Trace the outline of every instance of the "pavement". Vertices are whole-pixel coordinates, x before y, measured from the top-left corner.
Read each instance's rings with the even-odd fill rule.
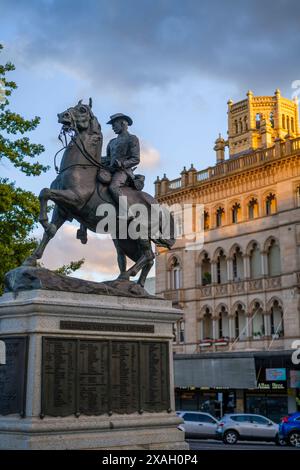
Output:
[[[202,440],[191,439],[187,440],[190,446],[190,450],[218,450],[223,451],[230,450],[228,451],[237,450],[256,450],[292,451],[300,451],[300,447],[297,448],[288,446],[278,446],[274,443],[258,442],[248,442],[250,441],[238,442],[237,444],[231,445],[225,444],[221,441],[211,440]]]

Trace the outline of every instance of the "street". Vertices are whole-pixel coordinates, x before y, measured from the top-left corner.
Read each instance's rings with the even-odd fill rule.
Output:
[[[299,451],[300,448],[296,448],[288,446],[278,446],[272,443],[268,443],[262,442],[263,443],[246,441],[244,442],[239,442],[234,445],[225,445],[222,441],[210,440],[200,440],[192,439],[187,441],[190,446],[190,450],[218,450],[222,451],[227,450],[254,450],[268,450],[281,451],[292,450]]]

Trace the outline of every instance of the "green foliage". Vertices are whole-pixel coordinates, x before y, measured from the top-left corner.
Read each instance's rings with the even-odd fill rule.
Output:
[[[29,236],[29,234],[37,222],[39,211],[39,200],[29,191],[25,191],[20,188],[16,188],[14,184],[5,179],[0,179],[0,294],[3,289],[4,274],[8,271],[20,265],[24,260],[32,251],[35,247],[37,242]]]
[[[0,296],[4,286],[4,276],[6,272],[19,266],[32,252],[39,242],[29,235],[38,222],[39,208],[39,200],[33,193],[17,187],[7,179],[0,178]],[[48,167],[40,164],[36,159],[44,150],[43,145],[31,143],[25,133],[35,130],[41,119],[37,117],[29,120],[8,109],[9,102],[8,98],[17,87],[15,81],[8,81],[6,77],[7,73],[15,70],[14,65],[9,62],[0,66],[0,162],[6,158],[16,168],[28,176],[36,176],[46,171]],[[63,266],[56,271],[62,274],[68,274],[80,268],[84,261],[83,259],[78,261],[73,261],[68,265]],[[0,43],[0,52],[3,47]]]
[[[24,136],[25,133],[35,130],[41,120],[38,116],[28,120],[8,108],[9,102],[8,98],[17,87],[16,82],[7,80],[6,76],[8,72],[15,70],[14,65],[8,61],[5,65],[0,65],[0,82],[3,93],[3,100],[0,101],[0,161],[5,158],[9,160],[13,165],[27,175],[39,175],[50,167],[42,165],[37,161],[31,161],[38,157],[44,150],[43,145],[31,143],[28,137]],[[0,52],[3,47],[0,43]]]
[[[56,270],[55,271],[56,273],[61,274],[68,275],[77,270],[82,266],[85,260],[83,257],[82,259],[81,259],[77,261],[71,261],[69,264],[65,265],[64,265]]]

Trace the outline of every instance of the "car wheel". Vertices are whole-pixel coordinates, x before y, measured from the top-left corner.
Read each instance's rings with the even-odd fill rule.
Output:
[[[238,434],[237,432],[233,430],[228,430],[230,431],[226,431],[223,438],[224,443],[232,445],[235,444],[238,440]]]
[[[292,431],[289,436],[288,439],[289,444],[292,446],[296,447],[300,447],[300,432],[296,431]]]

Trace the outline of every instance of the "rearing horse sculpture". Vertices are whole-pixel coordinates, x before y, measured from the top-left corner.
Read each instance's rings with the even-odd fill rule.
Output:
[[[41,257],[48,243],[55,235],[58,229],[67,221],[77,220],[83,226],[95,233],[101,216],[97,216],[97,208],[103,204],[114,204],[107,187],[100,175],[107,176],[107,170],[101,160],[101,154],[103,139],[99,122],[92,112],[92,103],[90,98],[89,106],[80,102],[75,106],[68,109],[58,115],[58,122],[62,124],[64,131],[72,131],[73,135],[70,142],[66,147],[62,158],[58,175],[49,188],[44,188],[39,195],[40,203],[40,213],[39,220],[44,228],[44,232],[42,240],[30,257],[25,260],[24,265],[35,266]],[[129,236],[125,239],[117,237],[113,240],[117,251],[117,256],[120,273],[118,279],[128,280],[140,272],[138,283],[144,287],[146,278],[153,264],[154,256],[151,245],[151,241],[160,246],[171,248],[175,241],[173,233],[174,224],[172,215],[168,214],[171,225],[170,237],[164,238],[160,231],[156,238],[151,237],[151,205],[157,205],[157,201],[150,195],[145,192],[137,190],[129,186],[125,186],[122,193],[127,197],[128,207],[138,203],[143,204],[147,209],[148,216],[146,221],[148,237],[134,239]],[[50,199],[55,205],[50,224],[47,215],[47,204]],[[126,270],[126,256],[136,263],[130,269]]]

